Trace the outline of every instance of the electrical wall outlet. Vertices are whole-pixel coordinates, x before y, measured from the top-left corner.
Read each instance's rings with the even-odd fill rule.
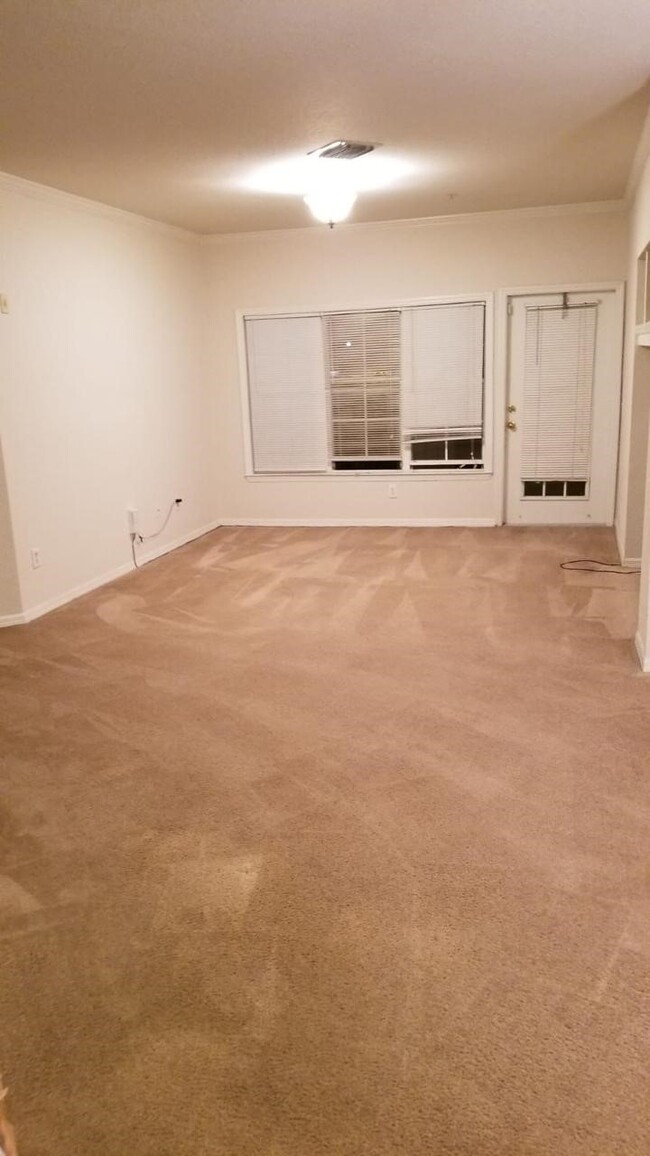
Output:
[[[32,569],[38,569],[41,565],[41,559],[40,548],[35,547],[30,549],[30,556]]]
[[[390,483],[388,487],[388,495],[390,499],[397,499],[397,488],[394,483]]]
[[[130,534],[136,534],[137,532],[136,524],[138,511],[134,508],[126,508],[128,528]]]

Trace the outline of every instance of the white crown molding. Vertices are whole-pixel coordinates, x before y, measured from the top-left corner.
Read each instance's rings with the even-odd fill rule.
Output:
[[[0,172],[0,189],[59,205],[70,210],[88,213],[115,221],[128,226],[170,236],[195,243],[201,240],[201,235],[176,226],[109,205],[49,186],[40,184],[12,174]]]
[[[574,216],[589,214],[619,214],[627,211],[627,202],[623,199],[492,210],[417,218],[397,219],[367,222],[349,222],[337,225],[334,232],[373,232],[388,229],[418,229],[436,226],[460,225],[473,222],[524,219],[535,219]],[[314,224],[295,228],[229,233],[200,234],[199,239],[202,244],[209,246],[234,243],[245,240],[257,243],[263,240],[289,238],[298,235],[329,236],[328,226]]]
[[[245,240],[258,241],[293,237],[297,235],[324,236],[329,232],[325,226],[314,224],[295,228],[222,233],[199,233],[166,223],[5,172],[0,172],[0,189],[54,203],[78,211],[89,213],[117,221],[125,225],[156,232],[201,245],[230,244]],[[504,219],[533,219],[582,215],[592,213],[619,213],[627,210],[628,199],[489,210],[416,218],[396,219],[366,222],[349,222],[336,226],[336,232],[373,232],[389,229],[414,229]]]

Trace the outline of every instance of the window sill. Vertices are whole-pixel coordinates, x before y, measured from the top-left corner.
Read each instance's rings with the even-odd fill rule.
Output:
[[[402,483],[420,483],[439,479],[462,478],[493,478],[493,469],[467,470],[449,469],[451,470],[385,471],[336,471],[325,473],[266,473],[245,473],[245,480],[253,483],[283,482],[327,482],[341,483],[362,479],[366,481]]]

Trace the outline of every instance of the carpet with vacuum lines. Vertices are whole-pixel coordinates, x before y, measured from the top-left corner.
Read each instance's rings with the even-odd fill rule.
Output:
[[[230,529],[216,532],[36,622],[0,632],[0,1059],[22,1156],[572,1156],[648,1156],[650,1141],[650,678],[641,675],[632,648],[638,579],[562,571],[562,559],[616,556],[612,533],[604,529]]]

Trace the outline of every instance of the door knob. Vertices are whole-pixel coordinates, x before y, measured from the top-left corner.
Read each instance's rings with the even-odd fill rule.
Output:
[[[506,428],[511,431],[515,431],[517,428],[517,426],[515,422],[511,420],[509,420],[506,424]]]
[[[509,413],[513,413],[516,412],[516,407],[514,404],[510,404],[507,408]]]

